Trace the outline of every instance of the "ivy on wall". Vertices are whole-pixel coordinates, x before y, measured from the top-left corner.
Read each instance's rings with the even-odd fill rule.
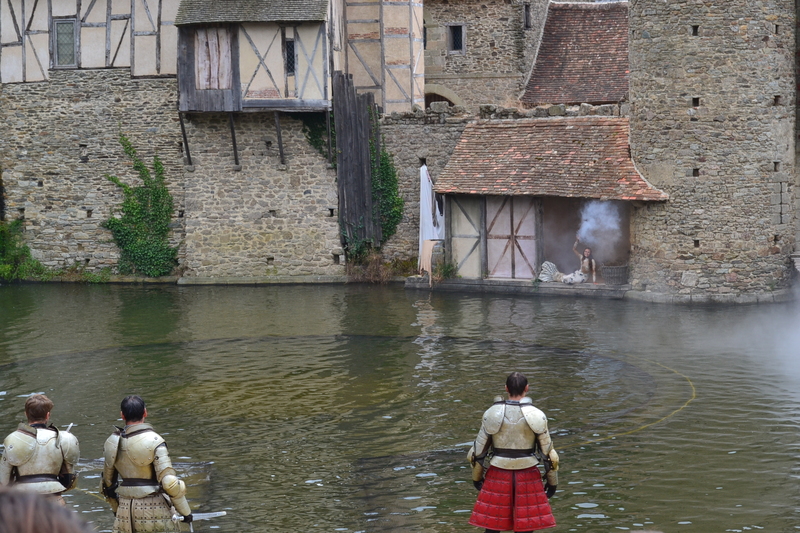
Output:
[[[177,265],[177,247],[171,247],[168,242],[169,226],[174,209],[174,201],[165,184],[165,170],[159,158],[155,156],[153,160],[153,174],[139,158],[136,151],[127,137],[120,135],[119,141],[142,182],[140,186],[129,186],[115,176],[107,175],[107,179],[123,190],[123,201],[120,208],[121,216],[113,216],[102,224],[112,232],[113,239],[120,249],[119,271],[124,274],[135,274],[151,277],[169,275]]]
[[[330,160],[334,167],[336,166],[336,159],[328,151],[328,144],[327,139],[328,135],[327,126],[327,118],[325,113],[299,113],[290,115],[301,120],[303,124],[302,129],[308,143],[320,153],[324,157]],[[331,147],[335,153],[336,140],[333,113],[330,112],[331,129],[330,133],[331,137]]]
[[[382,234],[382,242],[385,242],[396,233],[397,227],[402,219],[404,202],[400,195],[396,168],[392,156],[383,146],[377,147],[371,142],[370,146],[373,204],[375,211],[374,216],[379,217]]]
[[[29,248],[23,243],[22,234],[24,230],[23,220],[19,219],[11,222],[0,221],[0,279],[6,281],[12,281],[26,279],[36,279],[45,280],[53,275],[45,266],[31,256]]]

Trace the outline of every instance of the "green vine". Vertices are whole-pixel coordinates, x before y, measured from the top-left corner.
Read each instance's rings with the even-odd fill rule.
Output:
[[[107,179],[123,190],[123,201],[121,207],[121,217],[113,216],[104,222],[103,226],[111,231],[113,238],[120,250],[119,271],[124,274],[137,274],[149,277],[166,276],[177,266],[177,247],[169,247],[168,238],[170,221],[174,210],[173,199],[165,184],[163,164],[156,155],[153,160],[153,174],[139,158],[128,138],[121,134],[119,141],[142,181],[142,185],[133,187],[121,182],[119,178],[106,174]]]
[[[382,232],[382,243],[395,234],[402,218],[404,202],[400,194],[396,168],[392,157],[383,144],[377,146],[374,140],[370,138],[371,183],[373,206],[372,216],[379,220]],[[296,117],[303,122],[303,132],[309,144],[324,157],[329,158],[327,137],[328,131],[326,113],[301,113]],[[365,262],[374,244],[383,244],[358,240],[351,242],[345,242],[345,251],[349,262],[361,263]],[[336,154],[336,141],[333,112],[330,112],[331,128],[331,148]],[[376,111],[370,108],[370,118],[374,128],[380,128],[379,121]],[[336,159],[332,157],[332,164],[336,167]],[[343,229],[344,241],[348,240]]]
[[[397,227],[402,219],[404,204],[402,197],[400,197],[397,173],[392,156],[386,151],[385,146],[376,147],[375,143],[371,141],[370,148],[372,183],[373,215],[379,218],[382,231],[382,242],[385,242],[396,233]]]
[[[28,279],[46,280],[51,278],[54,274],[37,260],[32,257],[30,250],[22,241],[23,225],[23,220],[19,219],[11,222],[0,222],[0,279],[7,281],[14,281]]]

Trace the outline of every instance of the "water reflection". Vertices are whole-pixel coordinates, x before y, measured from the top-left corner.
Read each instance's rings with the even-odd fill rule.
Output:
[[[179,470],[188,480],[192,507],[199,511],[228,510],[229,516],[198,526],[226,531],[380,531],[475,532],[466,522],[475,497],[464,458],[484,411],[512,369],[531,376],[534,401],[548,413],[563,465],[560,491],[553,503],[559,531],[659,530],[664,531],[791,530],[798,524],[796,470],[800,377],[794,333],[798,315],[792,306],[761,308],[688,308],[614,302],[406,292],[401,289],[366,287],[101,287],[45,285],[0,288],[0,434],[8,434],[22,417],[23,395],[43,390],[57,403],[52,417],[59,426],[74,422],[82,447],[80,490],[67,497],[70,504],[100,530],[109,530],[112,518],[97,494],[103,442],[119,416],[119,399],[132,392],[145,396],[151,421],[167,440]]]

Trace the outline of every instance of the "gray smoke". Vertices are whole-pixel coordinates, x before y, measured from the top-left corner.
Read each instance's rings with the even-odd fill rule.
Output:
[[[618,203],[610,201],[599,201],[593,200],[585,203],[581,210],[581,222],[577,237],[586,246],[606,250],[614,250],[620,241],[622,234],[621,226],[622,220],[621,207]]]

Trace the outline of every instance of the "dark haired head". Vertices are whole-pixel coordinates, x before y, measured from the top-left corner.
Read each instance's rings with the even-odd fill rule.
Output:
[[[525,392],[525,388],[528,384],[528,380],[522,373],[518,372],[512,372],[507,378],[506,383],[506,387],[510,396],[519,396]]]
[[[122,400],[120,408],[121,408],[122,415],[126,422],[132,422],[141,421],[144,417],[146,405],[143,399],[137,395],[131,395],[126,397]]]

